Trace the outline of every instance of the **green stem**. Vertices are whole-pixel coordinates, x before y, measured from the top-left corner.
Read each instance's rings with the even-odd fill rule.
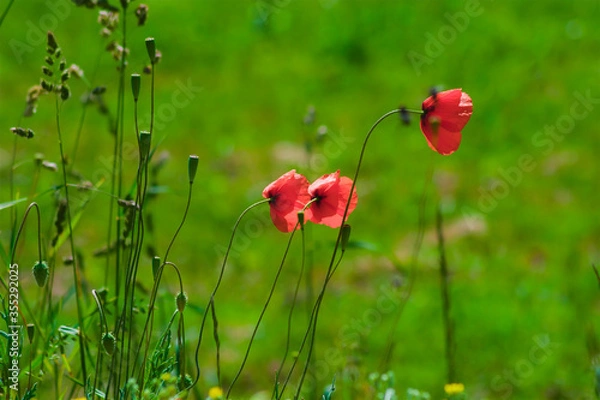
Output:
[[[264,199],[247,207],[240,215],[236,221],[233,228],[225,255],[223,260],[218,278],[204,311],[199,333],[198,337],[198,341],[195,352],[195,356],[196,376],[189,388],[194,387],[198,382],[200,378],[200,369],[199,360],[198,360],[200,348],[202,341],[204,328],[209,309],[213,303],[215,297],[223,278],[225,269],[230,252],[232,248],[234,238],[240,223],[242,219],[249,211],[258,206],[265,203],[269,203],[270,199]]]
[[[291,234],[279,267],[277,271],[269,292],[268,296],[253,330],[246,352],[239,369],[236,375],[230,385],[225,398],[228,399],[233,388],[236,382],[239,378],[247,361],[254,340],[259,327],[273,295],[281,273],[286,260],[299,222],[298,222],[293,230]]]
[[[117,109],[114,130],[115,139],[113,151],[113,160],[111,182],[111,198],[121,198],[122,174],[122,163],[120,159],[122,155],[123,134],[124,128],[123,120],[124,110],[124,76],[125,52],[119,69],[119,85],[117,99]],[[115,239],[114,267],[115,293],[114,311],[115,323],[114,334],[118,341],[121,327],[125,322],[126,316],[119,312],[119,300],[121,295],[122,287],[121,242],[120,244],[121,230],[121,218],[116,218],[115,229],[114,235]],[[120,351],[118,357],[112,357],[110,370],[105,392],[106,396],[109,397],[110,389],[112,384],[114,396],[118,397],[124,353],[124,351]],[[109,206],[109,223],[107,233],[107,248],[111,248],[112,235],[113,231],[112,226],[115,213],[115,202],[111,199]],[[126,17],[124,8],[123,13],[123,48],[126,48]],[[107,263],[106,268],[110,271],[111,263],[111,252],[107,252]],[[122,301],[125,305],[126,300]]]
[[[1,26],[5,18],[14,2],[14,0],[9,0],[9,2],[6,7],[4,11],[0,17],[0,26]]]
[[[79,335],[78,335],[80,351],[80,359],[84,385],[87,379],[87,372],[85,356],[85,336],[83,318],[83,307],[81,302],[82,296],[81,279],[78,268],[78,260],[76,254],[73,234],[73,230],[71,212],[71,205],[69,195],[69,189],[67,183],[67,167],[65,161],[65,155],[63,147],[62,133],[60,127],[60,109],[58,95],[56,95],[55,100],[56,122],[58,137],[63,181],[67,206],[67,220],[69,231],[69,239],[71,250],[71,256],[73,261],[72,266],[76,297],[77,314],[79,329]]]
[[[313,310],[314,322],[312,320],[312,316],[303,340],[303,344],[300,349],[299,354],[302,350],[304,345],[312,329],[312,325],[316,329],[321,302],[327,287],[328,283],[332,276],[338,249],[341,242],[342,232],[348,215],[348,211],[356,185],[368,141],[377,126],[384,120],[393,115],[401,112],[400,108],[388,112],[381,116],[372,126],[368,132],[364,140],[357,165],[347,201],[342,218],[336,241],[323,285],[319,294]],[[309,363],[312,356],[310,352],[307,357],[307,364]],[[299,393],[302,385],[300,384],[296,392]],[[288,380],[291,375],[293,368],[291,369],[288,375]],[[410,112],[416,112],[416,110],[410,110]],[[418,113],[422,113],[420,110]]]
[[[291,337],[291,332],[293,312],[296,304],[297,298],[304,273],[305,266],[306,262],[306,243],[305,226],[303,223],[301,226],[302,249],[301,262],[301,267],[298,279],[296,285],[295,289],[292,303],[289,314],[288,313],[287,329],[286,346],[283,358],[277,371],[276,376],[279,377],[287,359],[289,353]],[[277,386],[278,382],[277,381],[271,398],[278,398],[277,393]]]
[[[451,303],[449,289],[449,277],[444,243],[443,228],[443,218],[439,204],[436,215],[436,227],[438,243],[438,247],[440,260],[440,280],[442,303],[442,312],[445,335],[445,347],[447,367],[447,382],[452,383],[456,382],[454,355],[453,327],[450,315]]]

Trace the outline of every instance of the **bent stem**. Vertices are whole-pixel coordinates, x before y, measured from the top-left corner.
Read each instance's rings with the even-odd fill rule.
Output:
[[[198,341],[195,352],[195,356],[196,376],[194,380],[188,388],[189,389],[193,388],[198,382],[200,377],[199,352],[203,337],[203,333],[209,309],[213,306],[215,297],[223,278],[225,269],[237,230],[242,219],[249,211],[258,206],[265,203],[269,203],[270,199],[264,199],[249,206],[243,211],[235,222],[229,242],[221,267],[217,281],[205,308],[204,311],[198,336]]]
[[[277,283],[288,255],[295,233],[300,222],[297,222],[290,236],[279,267],[277,271],[269,292],[267,299],[260,314],[251,336],[244,358],[236,375],[232,381],[225,397],[227,400],[236,382],[240,376],[249,356],[252,345],[260,324],[269,305]]]
[[[140,339],[142,343],[148,332],[147,344],[144,351],[145,355],[143,359],[147,359],[147,355],[149,350],[150,333],[152,330],[154,319],[154,312],[153,312],[157,296],[158,288],[162,274],[162,267],[156,275],[149,303],[148,313]],[[191,203],[193,183],[192,180],[189,184],[188,194],[185,208],[182,219],[171,240],[168,246],[162,262],[166,263],[170,250],[172,247],[187,218],[187,217]],[[138,357],[141,349],[141,345],[137,350],[134,362],[133,372],[137,367]],[[143,376],[144,370],[144,366],[142,366],[141,372],[141,376]]]
[[[302,244],[301,263],[301,267],[297,282],[295,287],[293,299],[288,316],[286,344],[285,352],[279,367],[276,373],[276,380],[280,375],[288,356],[290,347],[291,333],[292,319],[300,287],[304,273],[306,261],[306,250],[305,225],[301,224],[301,239]],[[279,398],[278,393],[278,383],[277,380],[271,398]],[[306,279],[310,279],[309,275]]]
[[[355,188],[362,164],[367,144],[376,127],[383,121],[394,114],[402,113],[402,109],[394,109],[384,114],[372,125],[365,138],[361,149],[359,158],[350,190],[342,218],[342,222],[340,226],[325,279],[323,285],[313,308],[313,312],[307,329],[300,348],[299,353],[301,352],[305,343],[313,328],[316,328],[321,303],[328,284],[333,274],[336,261],[337,252],[341,242],[343,228],[348,216],[348,211]],[[296,399],[300,393],[305,373],[302,374],[301,383],[298,387],[295,397]],[[418,114],[423,114],[421,110],[404,110],[408,112]],[[310,350],[306,362],[309,363],[313,353]],[[288,375],[288,381],[293,370],[293,366]],[[315,333],[313,332],[312,337],[314,341]]]

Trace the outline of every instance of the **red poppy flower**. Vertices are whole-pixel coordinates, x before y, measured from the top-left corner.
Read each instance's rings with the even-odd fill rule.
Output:
[[[267,186],[263,191],[263,197],[269,199],[270,213],[274,225],[282,232],[292,232],[298,221],[297,213],[310,201],[310,197],[308,193],[309,182],[303,175],[299,174],[294,170],[291,170]]]
[[[309,186],[308,193],[313,201],[314,201],[306,211],[306,219],[314,223],[326,225],[333,228],[337,228],[341,226],[345,208],[349,197],[351,188],[353,183],[351,179],[347,177],[339,177],[339,169],[337,172],[324,175]],[[348,217],[355,208],[358,200],[356,191],[354,189],[347,215]]]
[[[453,89],[438,93],[429,97],[423,102],[422,107],[424,114],[421,115],[420,127],[427,140],[429,146],[435,151],[443,155],[449,155],[458,149],[461,141],[461,131],[469,120],[472,114],[472,101],[469,95],[464,92],[460,89]]]

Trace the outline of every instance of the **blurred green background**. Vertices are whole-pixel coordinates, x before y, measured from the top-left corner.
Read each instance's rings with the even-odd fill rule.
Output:
[[[363,139],[371,124],[382,114],[401,105],[418,109],[433,85],[442,89],[462,88],[473,98],[474,112],[457,153],[445,158],[429,150],[416,120],[407,128],[392,117],[378,128],[369,144],[358,183],[359,205],[351,218],[353,242],[326,295],[318,330],[314,370],[318,392],[336,376],[339,398],[368,398],[367,375],[393,369],[398,391],[416,387],[442,399],[446,375],[434,211],[439,203],[444,215],[456,348],[456,376],[473,399],[591,399],[594,395],[596,365],[600,365],[598,340],[599,288],[591,265],[600,260],[600,217],[597,194],[599,180],[598,155],[600,0],[505,1],[209,0],[175,2],[150,0],[147,26],[136,28],[132,5],[128,19],[129,73],[141,73],[147,61],[143,38],[153,36],[163,57],[156,69],[156,153],[168,161],[158,174],[158,194],[150,205],[156,229],[148,240],[163,254],[182,215],[186,199],[188,154],[198,154],[200,163],[190,215],[169,257],[181,267],[191,304],[203,307],[216,279],[221,257],[238,214],[257,199],[267,184],[294,167],[311,180],[338,169],[352,177]],[[21,198],[32,185],[33,155],[41,151],[48,160],[59,162],[52,98],[42,98],[34,118],[21,118],[28,88],[38,82],[45,51],[45,30],[53,29],[68,63],[80,65],[92,86],[107,86],[105,101],[113,117],[116,109],[117,64],[105,49],[109,40],[100,37],[96,11],[79,8],[66,1],[16,1],[0,29],[0,154],[1,202],[9,201],[8,181],[14,139],[8,128],[19,125],[35,130],[35,139],[17,142],[15,181]],[[224,386],[234,377],[288,239],[270,224],[266,206],[255,211],[243,223],[216,305],[220,318]],[[275,370],[283,354],[288,309],[300,266],[300,240],[298,236],[236,392],[238,398],[272,388]],[[106,117],[90,107],[86,115],[75,167],[94,184],[108,175],[113,144]],[[101,287],[105,265],[90,254],[104,244],[108,196],[96,195],[76,230],[76,242],[86,257],[86,275],[91,287]],[[315,290],[321,284],[336,233],[323,226],[309,226],[307,238]],[[61,117],[67,151],[71,149],[83,109],[79,100],[86,85],[71,79],[72,97],[62,108]],[[203,391],[214,383],[214,348],[203,345]],[[293,338],[297,343],[305,327],[309,296],[303,284]],[[143,75],[140,128],[149,129],[149,76]],[[413,281],[410,256],[422,221],[424,236]],[[135,144],[130,94],[127,90],[126,143]],[[60,174],[43,171],[38,193],[60,182]],[[201,314],[190,312],[187,319],[188,337],[194,343]],[[49,211],[43,218],[48,233],[52,227],[52,195],[37,199]],[[6,248],[9,235],[9,211],[0,211],[2,244]],[[305,143],[315,139],[319,125],[326,125],[328,134],[307,153]],[[316,108],[316,123],[308,127],[301,122],[310,104]],[[125,163],[130,180],[134,175],[137,159],[129,156]],[[23,249],[20,264],[32,265],[36,256]],[[412,294],[403,309],[399,299],[412,284]],[[385,346],[392,330],[395,346],[391,355]],[[35,249],[32,233],[26,246]],[[166,282],[176,291],[175,279]],[[64,268],[65,282],[72,272]]]

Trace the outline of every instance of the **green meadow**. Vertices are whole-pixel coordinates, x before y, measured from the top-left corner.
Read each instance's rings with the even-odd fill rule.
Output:
[[[212,308],[206,306],[220,273],[235,222],[246,208],[261,199],[264,187],[292,168],[312,180],[336,171],[353,178],[366,134],[380,116],[401,106],[417,110],[432,91],[460,88],[473,99],[473,112],[457,152],[445,157],[429,149],[415,114],[407,127],[397,114],[381,122],[370,137],[356,184],[359,204],[347,221],[352,230],[342,260],[329,281],[320,308],[311,357],[299,399],[427,399],[498,399],[595,399],[600,390],[600,275],[600,216],[598,194],[600,179],[598,127],[600,104],[600,1],[442,0],[438,1],[302,0],[147,1],[147,21],[139,27],[135,12],[141,0],[132,1],[124,13],[120,2],[54,0],[2,1],[0,33],[0,252],[2,257],[0,387],[3,398],[103,398],[86,392],[84,381],[100,370],[97,389],[107,390],[112,358],[136,349],[126,334],[139,334],[148,314],[153,285],[153,254],[176,264],[187,299],[184,324],[169,325],[181,286],[173,268],[166,266],[158,289],[149,340],[154,344],[170,326],[169,370],[173,378],[183,369],[197,383],[185,392],[189,398],[205,399],[216,385],[228,390],[245,357],[251,336],[256,332],[245,365],[230,394],[231,399],[272,399],[297,355],[299,362],[281,399],[294,398],[308,351],[297,352],[328,270],[338,230],[310,223],[292,236],[274,228],[267,203],[252,209],[240,220]],[[115,201],[138,191],[138,131],[151,131],[152,147],[146,169],[143,223],[132,232],[144,232],[134,281],[115,271],[118,254],[97,254],[125,216]],[[47,49],[47,31],[53,31],[67,66],[78,65],[84,76],[71,69],[68,100],[52,93],[39,96],[36,114],[25,116],[27,90],[41,82]],[[10,388],[9,269],[18,263],[20,344],[19,392]],[[50,282],[39,288],[31,268],[39,261],[37,219],[32,211],[15,246],[15,237],[30,202],[39,204],[41,250],[50,268]],[[68,173],[73,234],[57,232],[57,213],[64,195],[63,167]],[[113,355],[99,344],[105,332],[115,330],[118,306],[124,306],[134,322],[117,336]],[[98,4],[110,3],[120,13],[114,31],[103,38]],[[174,394],[188,386],[178,381],[178,390],[160,394],[170,380],[160,375],[148,397],[123,396],[130,398],[179,398]],[[442,294],[438,214],[442,215],[448,304]],[[188,156],[197,154],[198,166],[187,216],[179,232],[189,193]],[[108,328],[104,329],[92,291],[104,289]],[[161,59],[151,67],[144,39],[153,37]],[[130,74],[142,75],[137,109],[131,92]],[[464,383],[462,395],[443,393],[447,383]],[[260,326],[254,329],[277,275],[278,280]],[[34,131],[30,140],[11,133],[11,126]],[[39,340],[28,341],[25,324],[34,323]],[[86,349],[87,378],[81,374],[82,342]],[[204,316],[208,316],[200,350],[195,352]],[[123,71],[118,52],[125,38],[126,65]],[[71,255],[76,253],[79,281],[75,281]],[[58,149],[57,114],[65,159]],[[281,375],[275,374],[286,352],[288,361]],[[37,394],[25,397],[31,382],[37,382]],[[120,251],[124,261],[131,248],[126,240]],[[125,289],[136,295],[128,304],[123,295]],[[83,320],[86,337],[76,334]],[[115,195],[116,176],[123,190]],[[120,155],[113,154],[120,139]]]

